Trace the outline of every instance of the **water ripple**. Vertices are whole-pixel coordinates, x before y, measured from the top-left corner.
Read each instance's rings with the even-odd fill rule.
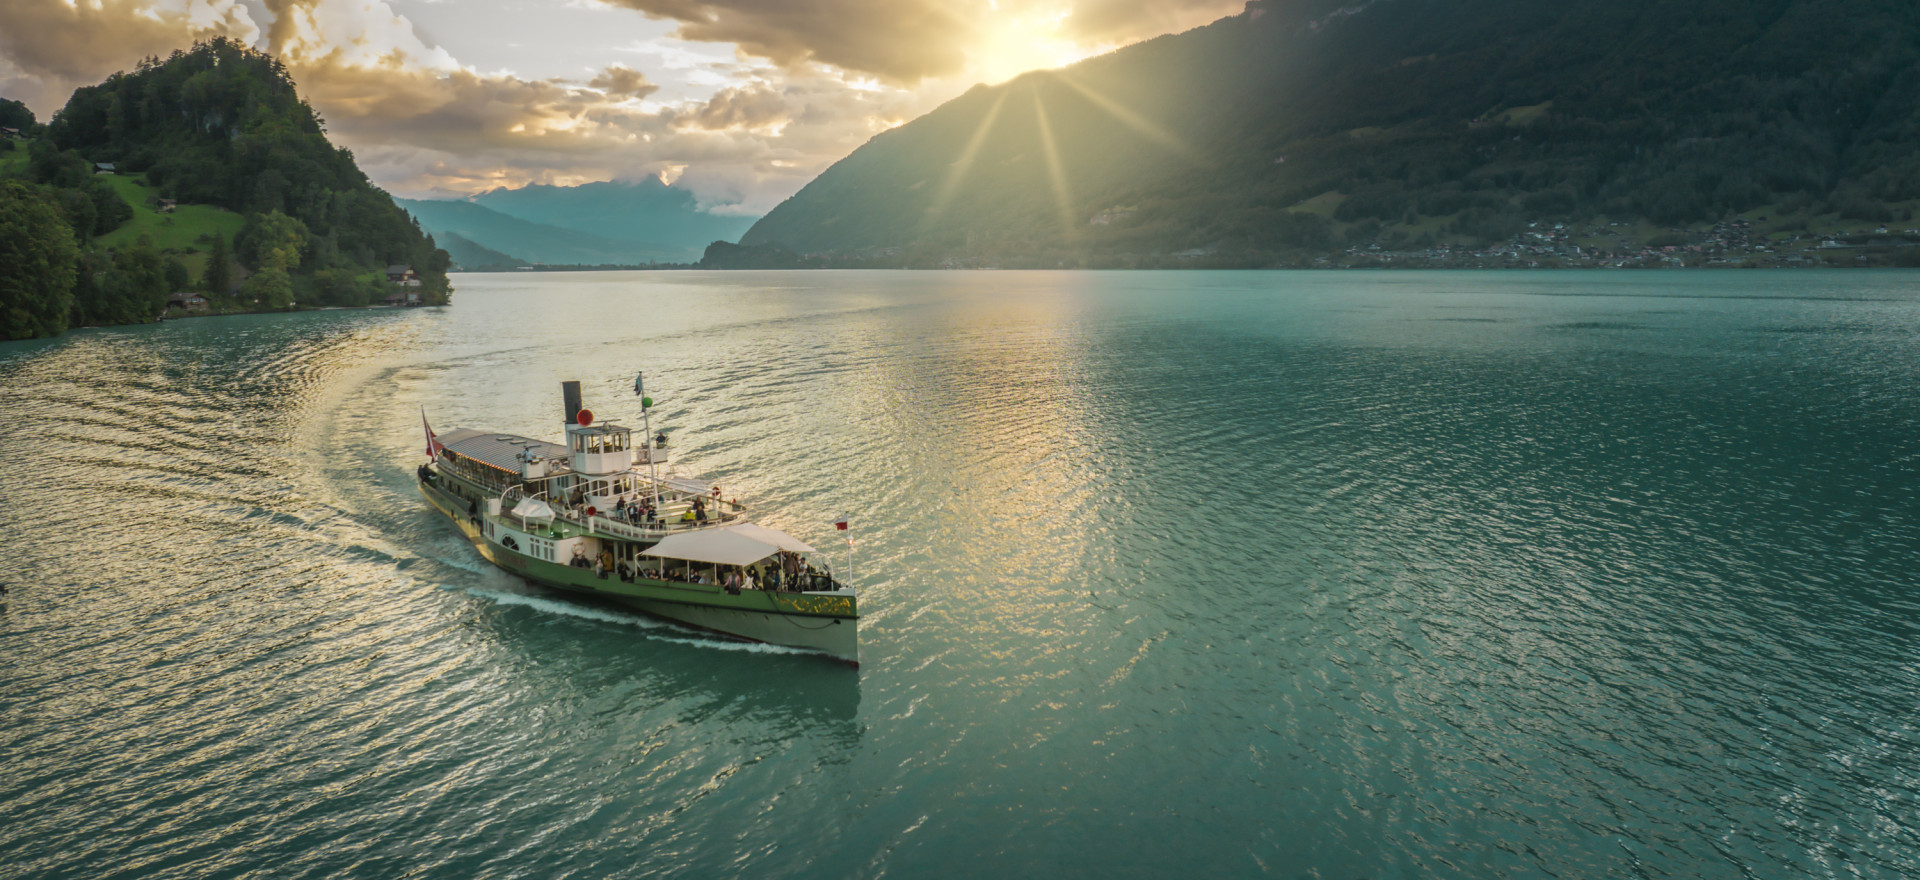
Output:
[[[1917,583],[1920,308],[1898,275],[1186,273],[585,273],[464,278],[455,309],[204,319],[0,347],[0,455],[23,466],[0,487],[0,532],[13,537],[0,637],[0,799],[12,817],[0,860],[21,876],[1139,876],[1276,873],[1327,876],[1911,876],[1920,872]],[[712,638],[615,609],[545,594],[487,565],[412,490],[421,406],[442,430],[468,424],[545,437],[556,433],[558,379],[583,379],[595,411],[636,424],[631,370],[645,369],[680,472],[714,479],[861,583],[863,666],[857,673],[803,653]],[[853,513],[852,553],[828,523]]]

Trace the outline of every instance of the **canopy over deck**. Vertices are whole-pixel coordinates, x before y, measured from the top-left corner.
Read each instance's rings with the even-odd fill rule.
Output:
[[[749,565],[782,551],[811,552],[812,548],[782,532],[764,527],[742,524],[723,528],[709,529],[669,536],[643,552],[644,555],[680,560],[727,565]]]
[[[774,544],[782,550],[799,553],[807,553],[816,552],[814,548],[781,531],[750,523],[740,523],[726,528],[764,542]]]

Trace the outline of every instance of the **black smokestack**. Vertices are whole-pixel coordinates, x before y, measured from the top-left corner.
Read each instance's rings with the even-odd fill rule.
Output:
[[[577,424],[577,415],[582,407],[580,385],[579,381],[566,381],[562,383],[564,407],[564,423],[568,425]]]

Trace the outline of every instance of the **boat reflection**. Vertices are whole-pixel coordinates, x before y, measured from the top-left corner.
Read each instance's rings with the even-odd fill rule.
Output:
[[[506,656],[496,658],[505,669],[522,672],[594,715],[670,710],[680,723],[740,725],[852,743],[859,738],[860,674],[828,655],[707,635],[590,598],[550,596],[529,585],[511,589],[464,589],[477,602],[470,624]]]

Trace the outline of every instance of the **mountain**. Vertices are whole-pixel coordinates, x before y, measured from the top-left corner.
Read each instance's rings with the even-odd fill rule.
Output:
[[[653,176],[636,182],[600,182],[571,187],[532,185],[517,189],[496,189],[474,197],[470,201],[506,215],[533,222],[592,234],[603,238],[637,243],[676,254],[670,259],[689,260],[696,258],[704,247],[715,240],[737,240],[758,218],[718,215],[701,210],[695,196],[689,191],[668,185]]]
[[[436,234],[436,239],[452,258],[452,271],[490,271],[516,268],[527,265],[530,261],[484,247],[455,233]]]
[[[1774,230],[1819,229],[1822,223],[1898,221],[1920,203],[1920,4],[1892,0],[1258,0],[1238,16],[993,87],[982,86],[864,145],[753,225],[740,245],[937,264],[1098,265],[1147,256],[1229,255],[1247,265],[1283,264],[1358,246],[1498,242],[1542,222],[1657,229],[1759,214]]]
[[[498,252],[515,254],[527,261],[553,265],[629,265],[686,258],[681,249],[620,240],[517,218],[470,201],[397,199],[398,204],[414,216],[422,226],[437,236],[453,235]]]

